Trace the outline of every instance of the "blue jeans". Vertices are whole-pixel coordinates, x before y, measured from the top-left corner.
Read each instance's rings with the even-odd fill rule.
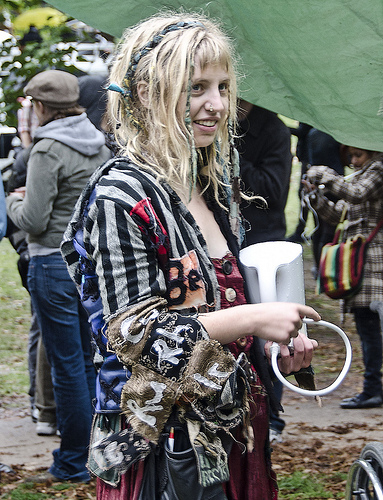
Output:
[[[62,480],[89,481],[89,474],[86,468],[87,452],[90,436],[92,417],[92,401],[95,396],[95,372],[92,362],[90,336],[90,330],[87,315],[80,302],[77,290],[69,275],[61,254],[59,252],[46,256],[31,257],[28,273],[28,284],[34,309],[38,317],[47,357],[51,365],[58,426],[61,436],[61,447],[53,451],[53,463],[49,470],[53,475]]]
[[[361,341],[363,360],[365,368],[363,392],[366,396],[382,396],[382,336],[379,315],[368,308],[354,308],[353,310],[356,327]]]

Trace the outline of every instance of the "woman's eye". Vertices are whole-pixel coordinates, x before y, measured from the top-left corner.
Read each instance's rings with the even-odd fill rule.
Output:
[[[200,84],[193,84],[192,87],[192,91],[195,92],[200,92],[202,89],[202,85]]]
[[[221,83],[219,86],[219,88],[220,92],[224,92],[228,90],[228,83],[224,82],[226,83]]]

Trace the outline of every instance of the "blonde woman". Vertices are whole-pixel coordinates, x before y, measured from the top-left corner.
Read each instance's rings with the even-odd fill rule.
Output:
[[[101,322],[93,327],[105,361],[99,373],[100,384],[88,467],[98,476],[98,499],[270,499],[278,497],[275,478],[271,468],[268,440],[268,390],[267,362],[259,347],[258,338],[282,343],[281,367],[286,373],[309,365],[315,343],[297,335],[305,315],[318,321],[319,315],[310,307],[290,303],[246,304],[244,283],[237,258],[240,228],[237,154],[232,145],[237,96],[235,66],[230,42],[214,22],[194,14],[166,14],[148,19],[125,33],[110,75],[109,119],[122,155],[101,167],[79,201],[61,250],[92,314]],[[291,358],[286,345],[295,336],[295,354]],[[96,312],[97,300],[103,305]]]

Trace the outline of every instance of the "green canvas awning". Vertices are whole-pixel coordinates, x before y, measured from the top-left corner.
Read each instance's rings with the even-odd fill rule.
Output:
[[[163,8],[181,9],[200,11],[220,21],[232,37],[241,59],[241,67],[244,77],[241,87],[241,96],[249,101],[286,116],[312,125],[332,135],[340,142],[368,149],[383,151],[383,118],[381,114],[383,89],[383,0],[375,0],[261,0],[214,0],[210,1],[186,0],[151,1],[141,0],[49,0],[53,6],[93,27],[118,37],[122,34],[123,30]]]

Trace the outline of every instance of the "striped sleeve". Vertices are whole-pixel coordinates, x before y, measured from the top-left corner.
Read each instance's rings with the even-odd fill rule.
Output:
[[[119,181],[111,175],[112,179],[106,178],[97,188],[97,198],[94,204],[90,207],[84,230],[84,243],[88,245],[87,249],[96,266],[96,270],[99,280],[99,285],[106,320],[123,312],[131,305],[145,300],[153,296],[163,296],[166,291],[166,286],[164,274],[158,263],[157,252],[150,239],[145,236],[136,221],[131,214],[133,207],[143,199],[145,193],[130,186],[125,182]]]

